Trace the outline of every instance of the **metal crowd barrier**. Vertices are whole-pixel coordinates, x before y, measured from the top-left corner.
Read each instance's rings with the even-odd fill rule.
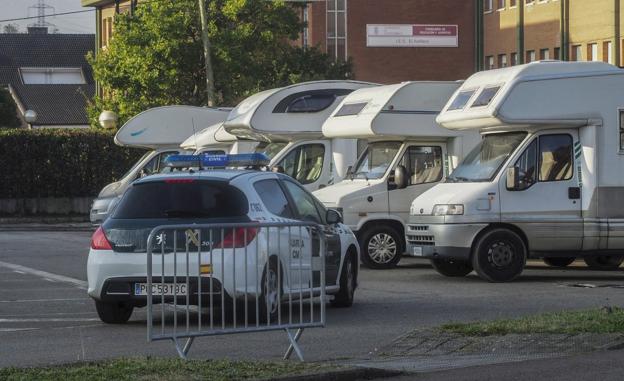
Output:
[[[286,331],[290,345],[283,358],[288,359],[294,351],[302,362],[304,356],[297,342],[305,328],[324,327],[326,322],[325,299],[325,237],[319,225],[305,222],[240,223],[172,225],[158,226],[151,231],[147,241],[147,323],[148,341],[172,340],[180,357],[185,359],[196,337],[279,330]],[[180,344],[181,339],[186,339],[184,345]]]

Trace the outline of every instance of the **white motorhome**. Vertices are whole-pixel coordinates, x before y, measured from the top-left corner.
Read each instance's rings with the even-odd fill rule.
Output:
[[[474,132],[456,132],[439,127],[435,122],[435,118],[450,97],[461,84],[456,82],[405,82],[405,83],[360,89],[348,95],[323,126],[324,136],[335,138],[354,138],[368,140],[367,147],[346,179],[332,186],[315,192],[315,196],[327,206],[341,211],[345,222],[355,232],[360,244],[362,260],[369,268],[390,268],[396,266],[405,250],[404,236],[410,205],[414,197],[444,180],[450,168],[454,167],[468,150],[477,144],[479,135]]]
[[[357,158],[357,141],[353,139],[326,139],[322,133],[322,125],[327,118],[347,95],[355,90],[376,85],[371,83],[343,80],[307,82],[261,92],[246,99],[233,109],[224,125],[226,131],[238,137],[263,142],[255,151],[267,153],[272,159],[270,165],[279,169],[294,178],[311,191],[333,184],[346,176],[347,168],[353,164]]]
[[[410,250],[431,260],[437,271],[445,276],[464,276],[474,269],[481,278],[494,282],[511,281],[521,273],[528,258],[542,258],[552,266],[565,266],[581,256],[590,267],[601,269],[616,269],[623,260],[624,248],[624,103],[624,71],[605,63],[548,61],[477,73],[468,79],[449,101],[436,121],[449,130],[481,131],[483,141],[469,154],[446,181],[415,199],[412,205],[407,240]]]
[[[107,185],[102,189],[92,205],[90,213],[91,223],[98,224],[104,221],[120,196],[134,180],[142,176],[159,172],[166,158],[170,155],[186,152],[179,147],[181,143],[197,131],[214,124],[225,121],[230,109],[211,108],[180,105],[178,106],[166,106],[153,108],[140,113],[129,120],[119,129],[115,136],[115,143],[121,146],[147,149],[148,151],[124,174],[120,180]]]
[[[192,135],[179,145],[185,151],[195,152],[193,154],[209,154],[213,155],[246,153],[254,151],[259,142],[249,140],[241,139],[225,131],[222,121],[204,129]]]

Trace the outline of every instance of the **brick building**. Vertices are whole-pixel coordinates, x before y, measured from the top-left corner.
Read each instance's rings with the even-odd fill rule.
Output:
[[[485,0],[477,6],[481,7],[477,24],[482,23],[482,33],[477,37],[483,40],[483,65],[485,69],[495,68],[545,59],[604,61],[621,66],[623,61],[622,52],[624,44],[622,37],[622,22],[623,14],[621,0]]]

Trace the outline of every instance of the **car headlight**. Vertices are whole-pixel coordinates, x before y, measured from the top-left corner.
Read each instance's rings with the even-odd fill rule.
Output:
[[[464,206],[461,204],[438,204],[433,206],[432,214],[436,216],[451,215],[463,215],[464,211]]]

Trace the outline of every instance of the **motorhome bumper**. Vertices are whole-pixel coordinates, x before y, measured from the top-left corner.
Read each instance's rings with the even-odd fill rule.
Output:
[[[487,226],[486,224],[418,224],[410,223],[407,227],[406,238],[407,242],[407,254],[415,257],[432,258],[436,257],[461,260],[460,259],[469,259],[471,247],[475,237],[481,230]]]

